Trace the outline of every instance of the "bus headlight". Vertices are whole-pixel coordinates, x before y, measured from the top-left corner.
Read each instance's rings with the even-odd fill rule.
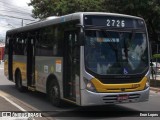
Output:
[[[150,82],[148,78],[146,82],[145,89],[146,89],[150,86]]]
[[[86,89],[92,92],[96,92],[96,88],[95,87],[91,81],[92,80],[89,80],[85,78],[84,77],[84,81],[86,85]]]

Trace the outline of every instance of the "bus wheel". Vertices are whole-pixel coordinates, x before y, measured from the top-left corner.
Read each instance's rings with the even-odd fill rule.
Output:
[[[60,92],[59,86],[57,81],[56,80],[52,80],[52,82],[51,80],[48,86],[48,93],[49,99],[54,106],[60,107],[61,105]]]
[[[22,80],[21,73],[19,72],[17,72],[15,76],[16,87],[20,92],[24,92],[25,90],[25,89],[22,85]]]

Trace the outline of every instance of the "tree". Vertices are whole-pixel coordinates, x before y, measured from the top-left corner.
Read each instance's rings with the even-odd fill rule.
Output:
[[[29,6],[33,6],[33,8],[34,8],[32,12],[33,12],[34,16],[32,17],[37,18],[38,18],[42,19],[47,17],[49,16],[53,16],[57,15],[59,16],[71,13],[77,12],[90,11],[90,12],[97,11],[103,11],[105,10],[103,4],[105,0],[31,0],[31,3],[30,1]]]

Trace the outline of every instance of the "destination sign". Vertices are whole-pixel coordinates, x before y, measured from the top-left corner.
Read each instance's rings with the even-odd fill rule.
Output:
[[[111,28],[144,28],[145,24],[144,26],[144,21],[140,19],[128,18],[124,17],[110,16],[99,16],[87,15],[85,16],[84,17],[84,25],[93,26],[99,26]]]

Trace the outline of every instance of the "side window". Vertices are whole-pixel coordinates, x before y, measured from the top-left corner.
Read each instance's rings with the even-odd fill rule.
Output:
[[[6,37],[5,46],[5,54],[8,54],[9,44],[10,37],[8,36]]]
[[[13,42],[13,46],[14,54],[17,55],[24,55],[25,44],[25,40],[23,34],[21,34],[17,35],[15,38],[14,36]]]
[[[27,44],[26,41],[27,43],[27,38],[26,34],[22,34],[21,41],[22,39],[22,51],[21,51],[23,55],[26,55],[27,53],[26,48],[27,50],[26,46],[27,48]]]
[[[66,39],[68,43],[68,47],[67,45],[66,50],[68,50],[68,54],[69,58],[71,61],[72,62],[78,62],[80,58],[80,48],[78,44],[78,31],[76,30],[72,30],[70,31],[66,31],[65,41]],[[65,44],[67,44],[66,42]]]
[[[57,55],[57,48],[56,41],[55,32],[56,34],[55,29],[55,27],[51,26],[49,27],[48,27],[41,29],[40,33],[37,38],[37,49],[36,54],[42,56],[50,56]]]
[[[18,40],[18,47],[19,55],[23,55],[24,54],[23,50],[24,52],[23,48],[24,49],[23,47],[24,41],[21,36],[20,36]]]
[[[17,48],[16,37],[14,36],[12,36],[12,40],[13,48],[13,55],[17,54]]]

